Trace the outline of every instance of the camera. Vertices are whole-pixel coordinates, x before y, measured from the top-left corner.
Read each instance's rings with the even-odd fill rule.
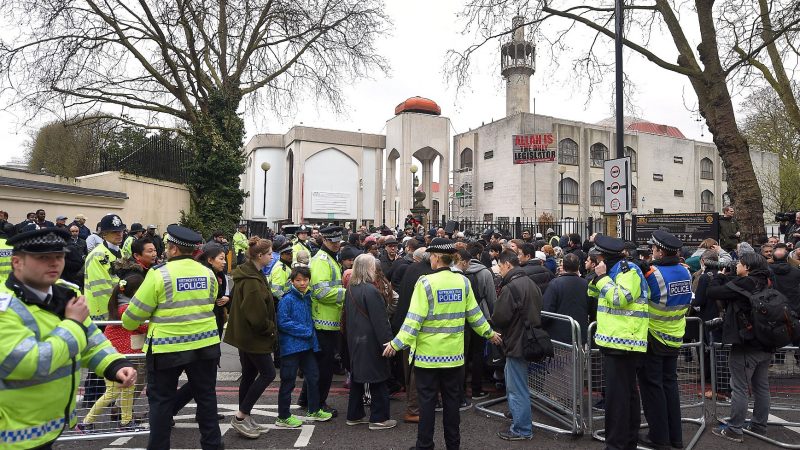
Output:
[[[790,211],[786,212],[780,212],[775,214],[775,221],[780,222],[794,221],[796,216],[797,211]]]
[[[721,271],[726,270],[730,272],[735,272],[736,263],[733,261],[717,261],[706,260],[704,263],[705,267],[709,269]]]
[[[704,322],[705,326],[708,331],[712,331],[721,328],[723,324],[723,319],[719,317]]]

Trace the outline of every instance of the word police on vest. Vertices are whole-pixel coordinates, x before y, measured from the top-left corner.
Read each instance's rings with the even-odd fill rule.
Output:
[[[437,293],[437,303],[461,302],[462,300],[463,291],[460,289],[447,289],[445,290],[439,290]]]
[[[177,278],[177,290],[179,291],[203,290],[208,288],[208,277],[187,277],[185,278]]]
[[[668,287],[670,296],[685,294],[691,294],[691,282],[687,280],[679,281],[669,283]]]

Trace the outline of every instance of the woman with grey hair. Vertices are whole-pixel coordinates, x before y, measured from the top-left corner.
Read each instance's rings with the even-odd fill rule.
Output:
[[[369,430],[381,430],[396,427],[396,421],[390,419],[388,380],[390,376],[388,361],[382,357],[384,342],[388,342],[393,336],[391,328],[389,324],[385,300],[374,284],[376,277],[376,260],[371,254],[363,254],[356,257],[345,298],[343,328],[345,332],[350,355],[351,381],[346,424],[350,425],[369,424]],[[365,389],[367,383],[371,396],[371,416],[367,419],[362,399]]]

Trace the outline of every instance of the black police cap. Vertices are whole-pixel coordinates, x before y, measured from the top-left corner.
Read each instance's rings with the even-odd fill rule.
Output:
[[[457,249],[456,249],[454,241],[444,238],[434,238],[428,246],[427,248],[427,252],[432,253],[440,253],[451,254],[456,253]]]
[[[677,251],[681,249],[683,245],[682,241],[667,231],[657,230],[652,232],[651,238],[648,242],[649,245],[654,245],[664,250]]]
[[[198,233],[188,228],[177,225],[171,225],[167,227],[167,240],[179,246],[186,247],[193,247],[203,242],[202,236]]]
[[[320,233],[324,239],[332,241],[337,242],[341,241],[342,237],[342,227],[338,226],[330,226],[321,229]]]
[[[125,228],[125,224],[119,216],[115,214],[107,214],[101,219],[100,224],[100,232],[109,232],[123,231]]]
[[[600,252],[604,254],[614,255],[619,254],[623,252],[625,248],[625,244],[623,240],[616,238],[604,235],[597,235],[594,241],[596,249]]]
[[[52,227],[40,228],[22,232],[7,240],[7,245],[13,246],[13,252],[36,253],[67,253],[66,244],[71,235],[66,230]]]

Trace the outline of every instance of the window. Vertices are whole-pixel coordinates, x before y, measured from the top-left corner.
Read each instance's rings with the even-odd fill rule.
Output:
[[[608,148],[604,145],[600,143],[594,143],[590,148],[591,167],[603,167],[604,161],[608,159]]]
[[[578,182],[571,178],[565,178],[559,182],[559,190],[560,196],[559,203],[564,204],[578,204]]]
[[[701,179],[713,180],[714,178],[713,162],[708,158],[703,158],[700,162],[700,171],[701,171],[700,175]]]
[[[631,204],[632,208],[638,208],[637,190],[636,186],[632,185],[631,186]]]
[[[493,188],[493,182],[486,182],[483,187],[485,191],[486,190],[492,190]]]
[[[653,176],[653,181],[663,181],[663,174],[658,173],[654,173]]]
[[[489,151],[484,152],[484,158],[485,160],[490,159],[492,159],[494,155],[493,150],[489,150]]]
[[[714,201],[714,194],[708,190],[704,190],[701,194],[701,212],[712,212],[715,210]]]
[[[458,199],[458,203],[460,207],[468,207],[472,206],[472,200],[473,196],[471,183],[463,183],[456,193],[456,198]]]
[[[684,190],[674,190],[673,192],[675,197],[682,197],[684,196],[683,191]]]
[[[432,203],[432,218],[436,218],[440,216],[440,208],[439,201],[437,200],[433,200]]]
[[[653,212],[656,214],[663,214],[663,208],[654,208]]]
[[[592,206],[600,206],[604,205],[604,197],[605,187],[603,181],[598,180],[592,183],[590,187],[591,194],[590,198]]]
[[[723,193],[722,202],[723,200],[723,207],[731,205],[731,200],[730,195],[728,192],[724,192],[726,193]]]
[[[486,222],[493,222],[493,213],[483,214],[483,221]]]
[[[676,164],[683,164],[683,157],[679,156],[674,156],[673,158],[673,162]]]
[[[460,169],[471,169],[473,166],[473,151],[469,148],[465,148],[460,155]]]
[[[625,155],[626,157],[630,157],[631,171],[632,172],[636,172],[637,170],[638,163],[637,156],[637,152],[633,149],[630,147],[626,146],[624,150],[625,150]]]
[[[579,160],[578,153],[578,145],[574,140],[567,138],[560,141],[558,146],[559,148],[559,163],[569,165],[578,165]]]

